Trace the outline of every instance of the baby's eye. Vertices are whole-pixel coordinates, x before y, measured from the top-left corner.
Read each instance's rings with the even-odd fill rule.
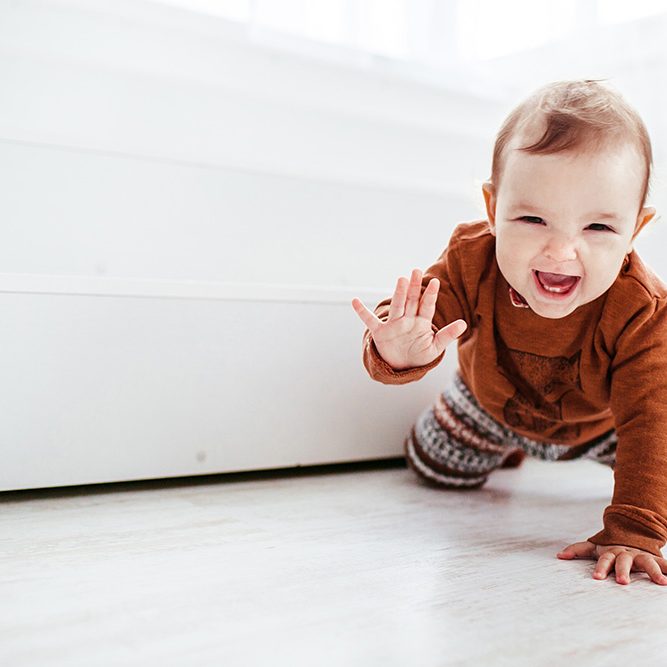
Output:
[[[592,223],[589,227],[589,229],[595,228],[597,228],[592,231],[613,231],[611,228],[604,224],[600,223]],[[596,229],[599,228],[601,229]]]
[[[527,222],[540,224],[539,223],[543,222],[543,221],[540,217],[532,216],[521,216],[519,219]]]

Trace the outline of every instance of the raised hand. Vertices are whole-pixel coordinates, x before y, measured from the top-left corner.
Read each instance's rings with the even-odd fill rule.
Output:
[[[449,324],[434,334],[432,324],[439,288],[439,280],[435,278],[431,279],[421,294],[422,272],[418,269],[413,269],[409,282],[405,277],[399,277],[390,304],[388,319],[383,322],[357,298],[351,300],[354,310],[369,330],[379,354],[395,371],[426,365],[438,357],[446,347],[463,333],[467,326],[466,321],[459,319]]]

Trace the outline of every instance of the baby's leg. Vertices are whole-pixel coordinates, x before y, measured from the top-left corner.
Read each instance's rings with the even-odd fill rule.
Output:
[[[618,439],[615,428],[611,430],[596,438],[583,444],[570,447],[566,453],[558,459],[561,460],[574,460],[582,458],[589,459],[608,466],[613,469],[616,461],[616,450]]]
[[[513,451],[505,460],[501,466],[503,468],[516,468],[520,466],[523,460],[526,456],[526,453],[522,450],[518,449]]]
[[[490,473],[499,467],[517,467],[525,455],[522,449],[506,444],[500,432],[495,432],[495,426],[474,399],[460,377],[456,377],[453,385],[438,397],[434,405],[422,412],[405,441],[405,454],[409,466],[422,480],[440,487],[454,489],[472,489],[481,487],[487,480]]]

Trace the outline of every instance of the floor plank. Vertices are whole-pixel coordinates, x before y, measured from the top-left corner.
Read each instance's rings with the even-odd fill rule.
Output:
[[[631,585],[592,580],[593,560],[560,561],[554,555],[563,547],[597,532],[612,491],[612,470],[588,461],[549,463],[527,459],[519,470],[497,470],[483,489],[472,491],[441,491],[423,485],[404,467],[258,476],[225,477],[0,494],[0,593],[0,664],[11,666],[172,665],[434,665],[659,665],[667,660],[667,589],[650,582],[644,573],[631,573]]]

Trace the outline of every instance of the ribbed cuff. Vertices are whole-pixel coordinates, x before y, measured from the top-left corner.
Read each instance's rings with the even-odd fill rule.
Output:
[[[665,539],[660,536],[642,521],[633,518],[624,513],[611,511],[605,511],[604,520],[605,529],[588,538],[588,541],[600,546],[621,545],[646,551],[660,557],[662,556],[661,550],[665,543]]]

